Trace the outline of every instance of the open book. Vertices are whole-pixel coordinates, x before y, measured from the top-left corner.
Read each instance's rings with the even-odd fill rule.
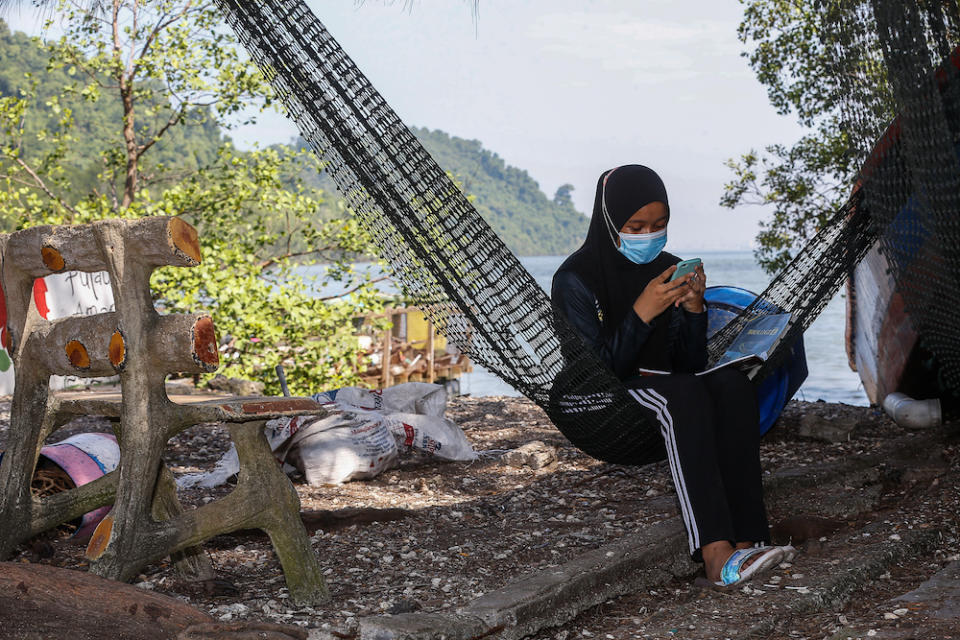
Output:
[[[735,366],[745,372],[751,377],[769,357],[790,327],[793,316],[789,312],[755,317],[749,321],[731,343],[721,358],[706,369],[695,375],[704,375],[728,366]],[[670,372],[640,368],[637,372],[641,375],[666,375]]]

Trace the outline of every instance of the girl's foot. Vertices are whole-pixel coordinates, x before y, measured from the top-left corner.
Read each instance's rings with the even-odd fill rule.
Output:
[[[756,547],[752,548],[735,550],[722,567],[718,581],[702,577],[698,578],[694,581],[695,585],[715,590],[728,591],[739,589],[743,584],[759,574],[783,562],[783,550],[778,547]],[[745,566],[749,562],[749,566]]]
[[[704,545],[701,549],[704,561],[707,579],[711,582],[719,584],[723,582],[722,572],[725,565],[735,552],[755,548],[755,543],[743,542],[739,543],[735,546],[726,541],[719,541]],[[770,568],[779,564],[786,559],[785,548],[771,547],[766,547],[766,551],[753,554],[747,557],[740,565],[737,572],[741,578],[745,579],[759,570]],[[796,553],[790,546],[790,558]],[[750,568],[757,562],[762,563],[752,570]],[[769,553],[773,550],[777,550],[777,553]]]
[[[707,579],[714,583],[719,582],[723,565],[728,560],[735,550],[734,546],[727,541],[716,541],[704,545],[701,549]]]

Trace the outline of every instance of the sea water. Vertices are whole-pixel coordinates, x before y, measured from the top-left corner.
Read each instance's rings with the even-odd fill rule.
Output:
[[[849,368],[844,342],[845,320],[845,301],[842,288],[803,336],[809,374],[806,380],[794,397],[801,400],[812,401],[820,400],[858,405],[869,405],[858,375]],[[687,251],[677,250],[672,252],[685,258],[700,257],[703,261],[708,286],[721,285],[736,286],[759,294],[772,279],[756,263],[751,251]],[[521,394],[476,363],[473,372],[460,377],[461,393],[476,396],[505,395],[510,397]],[[561,256],[520,257],[520,261],[545,291],[549,293],[552,276],[565,257]],[[336,290],[324,290],[321,295],[336,295]],[[384,290],[396,291],[387,285]]]

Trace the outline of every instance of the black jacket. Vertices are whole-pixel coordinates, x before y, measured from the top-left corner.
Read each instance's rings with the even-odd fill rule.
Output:
[[[668,322],[666,337],[671,373],[694,373],[705,369],[707,361],[706,341],[707,313],[691,313],[682,308],[676,313],[669,309],[648,324],[638,317],[632,308],[626,313],[619,326],[610,332],[605,332],[601,322],[599,304],[594,294],[575,273],[569,270],[561,270],[554,275],[551,295],[554,308],[564,316],[585,342],[621,381],[636,374],[638,368],[645,366],[639,357],[646,342],[654,332],[654,327],[657,323]]]

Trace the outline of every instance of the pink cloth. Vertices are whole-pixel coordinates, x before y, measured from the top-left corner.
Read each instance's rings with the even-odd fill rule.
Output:
[[[116,438],[112,434],[94,433],[86,433],[73,436],[53,445],[44,446],[39,454],[60,466],[74,482],[78,486],[88,483],[116,469],[119,463],[119,448]],[[110,510],[112,506],[103,506],[82,516],[81,524],[73,537],[81,539],[89,537],[99,523]]]

